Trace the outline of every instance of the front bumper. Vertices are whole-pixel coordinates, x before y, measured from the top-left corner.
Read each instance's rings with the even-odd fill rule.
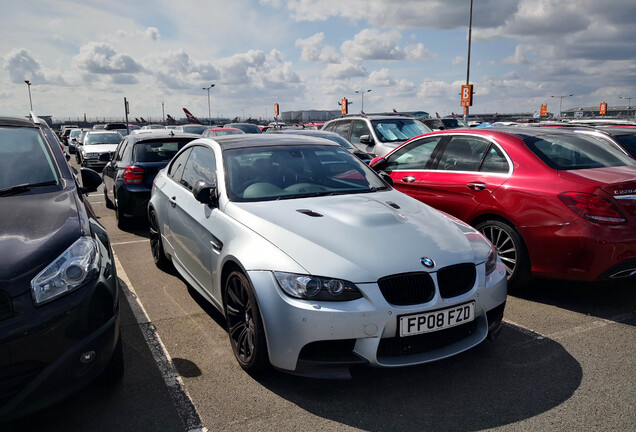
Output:
[[[437,292],[432,300],[423,304],[396,307],[385,300],[376,283],[356,284],[363,293],[362,299],[343,302],[315,302],[292,298],[283,293],[271,272],[251,270],[248,274],[256,293],[263,320],[271,365],[279,369],[302,375],[329,377],[343,377],[348,375],[348,368],[355,365],[364,364],[377,367],[398,367],[425,363],[449,357],[469,349],[479,344],[490,334],[494,337],[500,325],[507,293],[505,269],[500,261],[496,270],[486,278],[483,265],[478,267],[478,277],[472,289],[466,293],[450,299],[444,299]],[[472,322],[436,332],[404,337],[398,335],[398,316],[443,309],[466,303],[475,301],[475,318]]]
[[[15,312],[13,317],[0,321],[0,414],[0,421],[7,421],[44,408],[76,392],[94,380],[108,365],[120,336],[119,329],[119,298],[115,272],[107,278],[101,277],[65,296],[39,307],[25,306],[31,303],[30,292],[12,299]],[[91,361],[81,360],[82,353],[95,352]]]

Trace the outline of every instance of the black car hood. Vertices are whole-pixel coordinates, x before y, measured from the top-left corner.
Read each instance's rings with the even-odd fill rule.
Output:
[[[77,203],[72,190],[66,189],[52,192],[16,195],[0,197],[0,255],[2,259],[0,265],[0,289],[8,292],[10,296],[15,296],[29,290],[31,279],[69,247],[81,234]]]

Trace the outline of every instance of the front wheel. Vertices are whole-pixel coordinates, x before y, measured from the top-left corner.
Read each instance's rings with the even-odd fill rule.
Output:
[[[229,276],[225,285],[226,299],[225,312],[229,337],[235,357],[242,368],[249,373],[257,372],[265,369],[269,366],[269,362],[264,331],[257,300],[250,282],[244,274],[238,271],[234,271]]]
[[[506,267],[508,284],[510,289],[520,288],[524,286],[530,278],[530,264],[529,257],[522,239],[515,228],[506,223],[495,220],[487,220],[477,225],[476,229],[480,231],[496,248],[499,256]]]

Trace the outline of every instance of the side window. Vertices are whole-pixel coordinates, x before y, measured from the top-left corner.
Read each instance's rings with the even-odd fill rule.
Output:
[[[174,160],[169,169],[168,176],[178,183],[180,182],[186,162],[191,152],[191,148],[182,153]]]
[[[194,185],[197,181],[202,180],[210,184],[216,184],[215,175],[216,170],[214,152],[209,148],[198,146],[193,148],[190,156],[186,164],[181,181],[182,185],[192,191]]]
[[[486,141],[466,136],[454,136],[447,145],[441,157],[437,168],[441,170],[460,171],[477,171],[485,152],[488,148],[490,143]]]
[[[336,122],[333,122],[333,123],[326,125],[322,128],[322,130],[331,131],[333,132],[335,128],[336,124]]]
[[[371,135],[370,129],[363,120],[353,120],[352,125],[351,136],[350,141],[355,144],[360,144],[360,136],[365,135]]]
[[[128,162],[132,161],[132,151],[134,146],[132,142],[129,142],[128,145],[125,146],[123,153],[122,160],[124,161],[128,161]]]
[[[436,137],[423,138],[412,142],[395,151],[389,158],[386,171],[402,170],[419,170],[426,169],[429,161],[433,152],[443,137],[441,136],[434,136]]]
[[[337,133],[344,138],[348,140],[349,140],[350,131],[351,125],[351,121],[348,120],[344,121],[337,122],[333,131]]]
[[[480,171],[484,172],[501,173],[509,173],[509,164],[501,150],[495,145],[491,145],[485,157],[481,167],[480,166]]]
[[[125,139],[121,141],[116,151],[115,161],[121,161],[123,157],[124,150],[127,144],[128,144],[128,140],[126,139]]]

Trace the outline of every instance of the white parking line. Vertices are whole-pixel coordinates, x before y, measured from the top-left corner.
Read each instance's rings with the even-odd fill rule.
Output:
[[[132,244],[141,243],[147,243],[151,240],[147,239],[142,239],[144,240],[139,240],[123,242],[111,243],[111,246],[115,246]]]
[[[123,283],[124,293],[138,324],[165,382],[178,414],[188,432],[207,432],[207,428],[203,427],[200,417],[185,387],[183,382],[172,361],[170,356],[156,331],[155,327],[150,320],[142,304],[139,300],[127,275],[116,255],[114,257],[118,276]]]

